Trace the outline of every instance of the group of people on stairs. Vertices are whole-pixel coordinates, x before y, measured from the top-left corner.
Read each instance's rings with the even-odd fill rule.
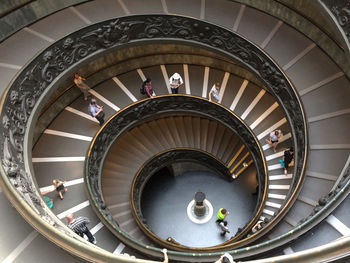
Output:
[[[169,79],[169,83],[170,89],[172,94],[177,94],[179,93],[179,89],[184,83],[182,78],[180,74],[178,73],[174,73]],[[141,94],[146,94],[149,98],[153,98],[155,96],[156,96],[153,88],[152,87],[150,78],[146,78],[146,80],[144,81],[140,90]],[[215,83],[211,89],[208,96],[209,97],[209,101],[214,102],[212,101],[218,102],[219,100],[219,95],[220,85],[219,83]]]
[[[89,105],[89,111],[90,115],[98,120],[101,127],[104,123],[105,114],[103,111],[103,106],[98,105],[96,99],[92,98]],[[75,72],[74,79],[74,83],[80,90],[83,94],[85,102],[88,100],[90,87],[84,82],[86,79]],[[179,73],[174,73],[169,79],[169,83],[172,94],[178,94],[180,88],[184,83],[182,78]],[[145,78],[147,79],[143,82],[140,90],[141,94],[147,95],[147,97],[152,98],[156,96],[155,92],[152,86],[151,78]],[[209,101],[214,102],[212,101],[219,102],[219,94],[220,84],[216,82],[211,89],[209,93]]]
[[[291,148],[285,150],[281,159],[280,160],[281,165],[284,169],[284,174],[287,175],[289,166],[293,164],[294,154],[294,149],[293,147],[289,147]],[[282,131],[278,129],[271,132],[270,131],[269,138],[265,140],[267,144],[272,146],[275,153],[276,151],[277,153],[277,146],[281,139],[282,139],[283,135]]]
[[[99,122],[100,127],[104,124],[105,120],[104,121],[105,114],[103,110],[103,106],[98,105],[96,99],[92,98],[89,105],[89,112],[91,116],[96,118]],[[75,73],[74,78],[74,82],[75,84],[80,90],[83,94],[85,102],[86,101],[88,100],[90,87],[84,82],[86,79],[78,74],[79,73]]]
[[[88,218],[84,217],[77,217],[76,219],[72,213],[68,213],[66,216],[68,223],[68,227],[77,234],[82,237],[87,236],[89,242],[96,244],[96,239],[86,225],[90,222]],[[105,114],[103,111],[103,107],[97,104],[96,99],[92,98],[89,105],[89,112],[91,116],[97,118],[101,127],[104,123]],[[220,234],[223,236],[230,232],[227,226],[228,224],[225,218],[229,213],[225,208],[220,208],[217,214],[217,222],[221,230]],[[84,83],[85,78],[76,73],[74,76],[74,82],[84,95],[84,100],[87,101],[89,94],[90,87]],[[183,81],[179,73],[175,73],[168,79],[172,94],[177,94],[181,85],[183,85]],[[275,130],[270,133],[268,139],[266,139],[266,143],[272,146],[275,153],[279,141],[282,139],[283,135],[281,130]],[[292,147],[285,151],[280,161],[286,175],[287,175],[287,170],[294,157],[294,151]],[[54,179],[53,182],[53,186],[54,190],[49,190],[41,193],[43,195],[56,190],[61,200],[63,200],[63,193],[67,192],[67,188],[63,185],[67,182]],[[152,82],[150,78],[146,78],[141,87],[141,93],[146,94],[149,98],[153,98],[156,95],[152,87]],[[219,102],[220,83],[215,83],[209,93],[209,101]],[[234,263],[232,256],[225,252],[215,263]],[[53,206],[53,200],[44,195],[44,198],[50,208]],[[168,262],[167,250],[163,248],[162,252],[164,256],[164,263]]]

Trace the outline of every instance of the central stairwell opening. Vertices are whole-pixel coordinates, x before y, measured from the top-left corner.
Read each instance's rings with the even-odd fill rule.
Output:
[[[246,224],[253,218],[257,200],[257,196],[254,194],[257,183],[256,176],[256,172],[254,166],[248,168],[244,175],[233,181],[219,173],[214,169],[202,164],[195,162],[188,161],[186,162],[175,162],[168,166],[160,169],[152,175],[146,184],[142,192],[141,199],[141,208],[144,222],[151,231],[162,239],[167,240],[175,241],[183,245],[191,247],[205,247],[214,246],[229,240],[236,234],[237,230]],[[203,217],[205,221],[201,222],[201,216],[197,221],[192,219],[198,218],[188,209],[192,209],[191,204],[196,192],[200,192],[205,193],[206,213]],[[227,218],[229,232],[222,236],[220,226],[216,222],[218,210],[223,207],[230,212]]]

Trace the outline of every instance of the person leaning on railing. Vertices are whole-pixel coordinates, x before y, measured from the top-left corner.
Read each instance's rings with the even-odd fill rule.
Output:
[[[281,164],[284,169],[284,174],[286,175],[288,174],[288,170],[287,170],[292,163],[294,156],[294,148],[292,147],[289,148],[291,149],[284,151],[284,154],[281,160]]]
[[[175,73],[170,77],[169,82],[171,88],[172,94],[178,94],[178,90],[179,88],[183,83],[183,81],[179,73]]]
[[[215,83],[211,89],[208,96],[209,97],[209,101],[213,102],[211,101],[215,100],[213,101],[217,102],[219,101],[219,95],[220,85],[219,83]]]
[[[144,83],[145,91],[147,95],[149,98],[153,98],[155,95],[156,97],[156,95],[152,87],[152,83],[150,78],[149,79],[148,77]]]

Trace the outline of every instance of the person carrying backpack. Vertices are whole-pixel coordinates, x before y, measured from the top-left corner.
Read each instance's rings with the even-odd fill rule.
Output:
[[[147,94],[146,93],[145,87],[146,83],[146,81],[144,81],[141,86],[140,89],[140,93],[143,95]]]

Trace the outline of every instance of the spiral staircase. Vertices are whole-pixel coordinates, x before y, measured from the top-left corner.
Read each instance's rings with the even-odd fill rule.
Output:
[[[138,56],[139,49],[131,45],[132,58],[126,59],[127,54],[117,53],[115,62],[105,68],[98,68],[99,61],[86,60],[83,68],[75,67],[54,89],[43,104],[33,136],[33,147],[28,151],[35,183],[41,193],[51,189],[52,179],[57,178],[67,181],[68,191],[61,202],[54,192],[46,195],[54,199],[54,206],[47,214],[56,216],[55,225],[66,225],[65,216],[69,211],[91,219],[90,228],[98,240],[97,247],[58,229],[48,231],[33,218],[19,209],[25,220],[11,204],[18,208],[15,195],[10,193],[10,183],[2,182],[0,195],[2,224],[0,258],[2,262],[94,261],[119,262],[142,262],[161,259],[161,246],[142,232],[132,216],[129,201],[129,191],[135,173],[151,157],[166,150],[180,148],[198,149],[218,158],[233,175],[241,177],[255,170],[253,159],[246,146],[225,126],[201,116],[175,115],[162,119],[145,122],[122,135],[111,150],[102,170],[101,187],[107,207],[120,228],[135,240],[129,244],[124,234],[118,235],[101,215],[97,215],[93,197],[86,186],[86,157],[91,145],[99,134],[98,122],[88,114],[88,104],[72,84],[72,71],[81,71],[91,88],[90,93],[104,109],[107,119],[141,101],[148,101],[139,91],[140,85],[146,77],[150,77],[157,96],[169,94],[168,78],[176,71],[185,79],[179,92],[195,99],[206,99],[212,85],[217,82],[221,83],[219,107],[223,107],[241,119],[256,138],[264,156],[268,178],[265,193],[266,198],[257,217],[272,223],[263,228],[259,237],[252,239],[251,243],[225,248],[243,262],[347,262],[348,251],[345,240],[350,234],[347,188],[340,189],[343,196],[334,198],[331,194],[349,173],[350,133],[349,105],[350,91],[348,65],[344,60],[348,52],[346,41],[331,34],[337,27],[325,19],[317,26],[332,24],[334,28],[324,28],[322,36],[317,35],[314,19],[310,11],[284,1],[270,1],[271,5],[249,1],[208,0],[176,1],[165,0],[129,1],[96,0],[92,1],[57,1],[55,5],[42,7],[46,12],[36,14],[37,18],[13,27],[0,44],[1,91],[4,105],[5,96],[13,96],[5,90],[15,82],[22,69],[43,50],[70,34],[100,21],[138,14],[174,14],[216,24],[241,35],[266,52],[271,59],[277,63],[294,87],[300,98],[307,122],[307,137],[310,142],[306,146],[305,176],[298,177],[293,166],[285,176],[279,162],[284,150],[293,145],[300,134],[294,135],[287,115],[280,102],[261,80],[238,63],[229,61],[225,55],[181,43],[141,43],[155,50]],[[212,251],[214,255],[194,253],[194,257],[169,248],[170,262],[211,262],[225,249]],[[270,131],[281,128],[284,135],[275,152],[265,141]],[[18,6],[4,14],[4,21],[34,5],[37,1],[23,1]],[[343,56],[327,46],[327,36],[345,50]],[[327,208],[316,219],[312,218],[320,209],[320,205]],[[327,206],[318,202],[328,195]],[[258,250],[262,243],[271,248]],[[243,162],[249,163],[250,167],[241,169]],[[28,77],[34,86],[37,79]],[[298,23],[294,18],[305,15]],[[171,48],[172,53],[166,55],[166,48]],[[7,125],[3,119],[2,133]],[[102,54],[104,60],[108,61],[108,55]]]

